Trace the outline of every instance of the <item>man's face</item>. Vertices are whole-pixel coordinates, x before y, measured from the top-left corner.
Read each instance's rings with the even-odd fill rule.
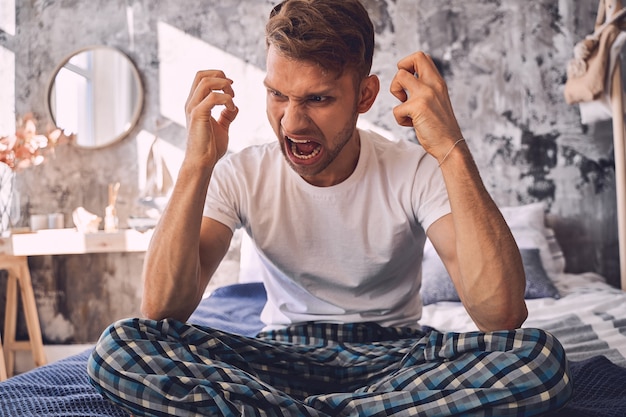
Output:
[[[360,145],[356,125],[358,114],[359,91],[352,71],[346,71],[338,79],[334,73],[328,73],[314,63],[289,59],[277,53],[273,46],[269,47],[267,58],[267,74],[264,82],[267,89],[267,116],[281,145],[282,152],[290,166],[309,183],[319,186],[330,186],[345,180],[353,171],[358,160]]]

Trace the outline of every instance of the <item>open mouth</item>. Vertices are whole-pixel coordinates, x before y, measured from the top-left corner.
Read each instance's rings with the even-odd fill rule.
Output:
[[[290,137],[286,137],[292,155],[296,158],[303,161],[309,160],[315,157],[320,154],[322,148],[321,144],[310,140],[302,139],[295,139]]]

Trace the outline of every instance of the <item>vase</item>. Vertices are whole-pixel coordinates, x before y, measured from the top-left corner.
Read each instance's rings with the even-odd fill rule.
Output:
[[[15,211],[15,173],[6,163],[0,163],[0,235],[6,236],[10,232],[12,211]]]

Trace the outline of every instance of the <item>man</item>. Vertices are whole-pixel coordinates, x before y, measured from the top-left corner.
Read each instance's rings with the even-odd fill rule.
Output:
[[[376,134],[356,129],[357,116],[369,110],[379,91],[379,79],[370,73],[375,33],[367,12],[357,0],[287,0],[274,8],[266,27],[267,53],[267,115],[278,141],[227,156],[228,128],[237,115],[233,82],[221,71],[198,72],[186,105],[188,139],[186,155],[172,197],[154,234],[145,262],[144,319],[124,320],[107,329],[90,359],[89,374],[99,391],[136,415],[265,415],[277,416],[402,415],[535,415],[563,405],[571,391],[563,349],[553,337],[539,330],[519,329],[527,314],[523,297],[525,280],[518,249],[500,213],[484,187],[454,115],[445,84],[429,57],[420,51],[400,61],[390,90],[401,102],[392,110],[399,125],[412,126],[421,145],[389,142]],[[256,339],[185,324],[228,248],[234,230],[242,226],[252,238],[263,265],[261,271],[269,300],[261,316],[267,327]],[[420,328],[421,302],[419,296],[422,250],[428,235],[448,269],[466,309],[482,332],[466,334],[426,333]],[[210,116],[214,106],[224,106],[219,118]]]

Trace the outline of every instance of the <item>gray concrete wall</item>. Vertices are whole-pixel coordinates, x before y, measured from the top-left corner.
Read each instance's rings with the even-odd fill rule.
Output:
[[[377,41],[374,70],[382,80],[382,95],[364,120],[397,137],[411,137],[411,131],[394,125],[390,109],[396,103],[387,90],[397,61],[414,50],[423,49],[441,60],[460,124],[482,172],[483,179],[498,204],[515,205],[544,200],[551,215],[559,219],[555,227],[566,254],[569,272],[596,271],[619,286],[614,167],[610,122],[582,126],[577,106],[568,106],[562,98],[567,64],[574,44],[593,30],[597,0],[564,1],[470,0],[364,0],[376,25]],[[272,2],[265,0],[220,1],[210,0],[158,1],[150,0],[16,0],[16,30],[0,31],[0,76],[14,78],[15,95],[2,93],[3,108],[14,106],[16,114],[34,111],[45,126],[50,120],[47,108],[47,86],[57,64],[74,51],[89,45],[108,45],[126,52],[138,67],[145,90],[145,104],[138,126],[123,141],[97,151],[68,147],[58,148],[54,159],[18,175],[24,226],[30,213],[64,212],[69,226],[72,210],[80,205],[103,216],[108,182],[122,182],[118,205],[121,227],[129,216],[143,213],[137,198],[141,193],[145,143],[158,135],[160,141],[182,152],[185,140],[181,97],[185,98],[195,71],[205,66],[228,67],[243,107],[232,141],[235,149],[253,141],[271,140],[261,105],[257,105],[259,80],[264,68],[263,26]],[[46,342],[93,342],[110,321],[138,313],[142,254],[103,254],[31,258],[30,264]]]

